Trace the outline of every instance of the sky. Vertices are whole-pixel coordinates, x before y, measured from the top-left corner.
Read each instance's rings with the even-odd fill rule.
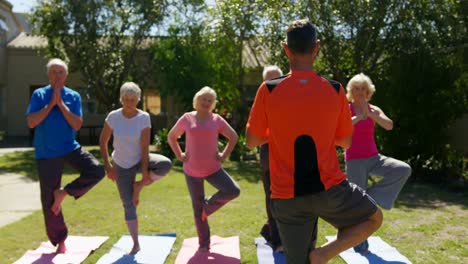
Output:
[[[30,11],[32,7],[36,6],[38,2],[38,0],[6,0],[9,2],[13,5],[13,11],[15,12],[22,13],[26,13]]]
[[[13,5],[13,10],[14,12],[23,13],[27,13],[30,11],[32,7],[36,6],[38,4],[38,0],[6,0],[9,2]],[[214,0],[207,0],[208,5],[209,4],[213,4],[214,2]]]

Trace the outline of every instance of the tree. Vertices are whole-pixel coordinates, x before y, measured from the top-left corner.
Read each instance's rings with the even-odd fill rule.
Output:
[[[167,2],[163,0],[141,0],[137,1],[123,0],[112,1],[106,0],[43,0],[33,12],[33,23],[35,32],[46,37],[49,42],[45,52],[47,57],[59,57],[69,62],[72,71],[79,71],[91,95],[95,96],[100,104],[106,110],[111,110],[118,101],[119,95],[119,88],[124,81],[133,80],[141,84],[145,82],[147,78],[139,79],[149,63],[138,62],[146,57],[138,58],[138,51],[145,48],[145,42],[150,34],[161,24],[165,15]]]
[[[277,42],[284,38],[284,26],[293,19],[307,18],[317,26],[318,34],[321,44],[318,58],[314,66],[323,75],[337,80],[345,84],[355,73],[364,72],[373,79],[377,87],[373,102],[380,106],[395,122],[395,129],[391,132],[376,131],[379,145],[383,153],[410,161],[416,174],[425,174],[429,168],[434,176],[435,170],[445,177],[450,170],[445,169],[455,164],[448,161],[453,155],[447,145],[446,130],[456,118],[467,112],[468,106],[466,63],[466,16],[462,1],[457,0],[443,1],[432,0],[422,1],[411,1],[315,0],[286,0],[281,3],[269,4],[274,7],[266,9],[264,18],[266,26],[266,42],[277,62],[282,62],[284,57]]]
[[[178,12],[173,13],[173,17],[168,36],[157,42],[153,48],[155,61],[157,61],[157,69],[160,73],[159,77],[163,83],[162,90],[165,94],[176,95],[180,102],[190,108],[193,94],[204,85],[212,86],[218,93],[219,107],[231,112],[236,112],[238,128],[244,126],[247,107],[243,94],[245,90],[245,70],[243,55],[244,48],[248,45],[253,45],[248,41],[256,35],[256,24],[258,20],[257,12],[261,5],[255,1],[249,1],[249,5],[241,1],[235,0],[233,1],[216,1],[216,5],[208,7],[201,2],[185,3],[172,2],[171,6]]]

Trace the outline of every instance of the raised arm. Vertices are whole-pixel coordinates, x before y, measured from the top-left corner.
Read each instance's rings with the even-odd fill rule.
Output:
[[[26,118],[27,122],[29,128],[34,128],[42,122],[48,115],[53,108],[57,103],[57,97],[53,96],[51,96],[51,98],[48,104],[46,105],[41,109],[35,112],[29,113]],[[35,94],[34,93],[31,99],[31,103],[36,101],[37,100],[35,96]]]
[[[50,112],[53,107],[53,105],[49,104],[45,106],[45,107],[38,111],[33,113],[28,114],[26,118],[27,122],[29,128],[34,128],[42,122],[47,116]]]
[[[83,121],[82,117],[72,113],[65,103],[62,100],[60,91],[54,91],[53,97],[56,97],[57,104],[59,108],[64,116],[64,117],[70,126],[77,131],[81,128]]]
[[[228,124],[221,130],[221,134],[225,136],[228,140],[228,142],[225,147],[223,151],[223,152],[218,154],[218,160],[222,162],[230,155],[234,148],[238,140],[238,136],[234,129]]]
[[[371,110],[368,113],[368,117],[369,117],[373,120],[383,128],[387,130],[392,130],[393,128],[393,121],[388,117],[385,114],[380,108],[374,105],[372,105],[370,106]]]
[[[246,130],[246,144],[249,149],[253,149],[268,142],[267,138],[265,138],[259,137],[253,134],[247,129]]]
[[[185,162],[186,158],[185,154],[181,149],[179,144],[177,140],[184,132],[180,127],[174,126],[169,132],[167,137],[168,143],[171,148],[177,159],[183,162]]]
[[[103,159],[107,176],[108,176],[108,178],[114,181],[116,180],[117,175],[113,166],[111,162],[110,163],[108,145],[110,138],[112,134],[112,129],[106,121],[100,135],[99,143],[100,147],[100,152],[101,156]]]

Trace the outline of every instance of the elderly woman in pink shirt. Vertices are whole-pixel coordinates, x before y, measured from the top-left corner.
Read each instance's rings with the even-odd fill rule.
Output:
[[[216,104],[216,93],[211,87],[204,87],[194,95],[193,106],[195,110],[184,114],[176,123],[170,131],[168,135],[168,143],[179,161],[183,161],[183,168],[188,188],[192,201],[195,222],[199,239],[199,251],[208,251],[210,247],[210,230],[207,218],[216,211],[240,194],[240,189],[237,184],[221,166],[221,163],[229,156],[238,140],[238,136],[231,126],[219,115],[212,112]],[[209,198],[205,198],[204,185],[205,180],[218,190],[216,193]],[[219,152],[218,145],[218,137],[220,133],[227,138],[228,142],[222,152]],[[185,132],[185,151],[182,150],[177,140]]]
[[[375,87],[370,78],[366,75],[362,73],[356,75],[348,82],[347,88],[347,97],[350,102],[349,106],[352,114],[352,121],[354,128],[351,146],[345,151],[346,173],[349,181],[364,189],[382,208],[389,210],[393,207],[395,201],[400,191],[411,174],[411,167],[404,162],[390,157],[385,156],[379,153],[376,145],[374,136],[376,123],[387,131],[393,129],[393,121],[378,107],[369,103],[372,96],[375,91]],[[355,251],[362,253],[368,253],[368,242],[366,241],[354,247]],[[367,184],[370,175],[383,177],[382,179],[369,188]]]

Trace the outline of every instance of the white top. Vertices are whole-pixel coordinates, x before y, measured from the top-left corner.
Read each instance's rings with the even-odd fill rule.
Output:
[[[109,112],[105,120],[108,125],[113,129],[113,144],[114,150],[112,154],[113,161],[119,166],[123,168],[130,168],[132,167],[141,161],[141,133],[144,128],[151,127],[150,117],[148,113],[138,110],[138,114],[131,118],[126,118],[122,112],[122,108]]]

